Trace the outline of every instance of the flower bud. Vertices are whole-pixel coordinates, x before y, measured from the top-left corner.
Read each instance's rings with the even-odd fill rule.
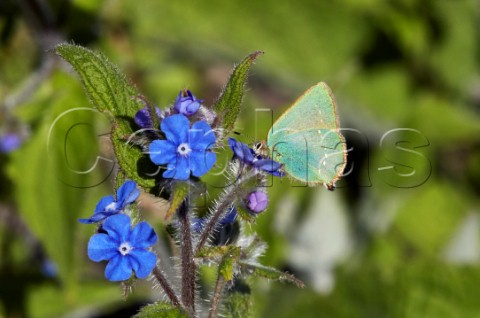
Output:
[[[263,212],[267,207],[268,203],[268,197],[267,193],[258,190],[248,194],[247,199],[247,205],[250,211],[257,213]]]
[[[182,90],[177,97],[175,102],[174,107],[179,113],[184,115],[186,116],[190,116],[196,113],[200,106],[203,101],[203,100],[196,99],[194,95],[188,90]]]

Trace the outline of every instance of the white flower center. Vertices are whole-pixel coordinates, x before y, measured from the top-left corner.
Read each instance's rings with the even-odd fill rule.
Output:
[[[188,143],[183,143],[178,146],[177,151],[179,154],[185,157],[187,157],[192,150],[189,145]]]
[[[116,208],[116,202],[113,202],[111,203],[105,207],[105,211],[114,211]]]
[[[125,242],[120,245],[118,249],[119,251],[122,255],[126,255],[130,253],[130,252],[133,248],[130,244],[129,242]]]

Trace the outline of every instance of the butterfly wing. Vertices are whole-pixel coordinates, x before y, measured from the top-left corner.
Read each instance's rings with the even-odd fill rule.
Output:
[[[332,188],[336,180],[342,175],[346,162],[346,148],[344,139],[339,131],[338,118],[333,94],[325,83],[318,83],[302,95],[274,124],[268,134],[267,144],[273,159],[283,164],[285,172],[294,178],[310,185],[322,183]]]
[[[316,129],[320,128],[327,129],[339,129],[338,117],[336,111],[336,106],[333,94],[328,86],[324,83],[320,82],[309,89],[292,104],[292,106],[283,113],[271,127],[268,138],[278,130],[292,129],[294,131],[310,129]]]

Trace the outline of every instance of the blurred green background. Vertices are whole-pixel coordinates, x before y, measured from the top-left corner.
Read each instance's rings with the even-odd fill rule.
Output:
[[[329,84],[336,98],[349,149],[347,175],[332,193],[323,188],[305,188],[287,180],[274,180],[269,192],[272,203],[254,227],[270,247],[261,262],[291,272],[306,282],[305,290],[281,283],[251,280],[258,317],[480,317],[480,150],[479,1],[470,0],[420,0],[392,1],[370,0],[301,1],[285,0],[244,1],[82,0],[0,0],[0,135],[12,131],[25,139],[18,149],[0,155],[0,317],[117,317],[133,315],[140,304],[158,299],[158,292],[151,293],[149,282],[138,284],[126,303],[120,286],[103,279],[103,265],[90,262],[86,256],[86,243],[94,228],[78,224],[77,218],[90,216],[99,197],[111,193],[115,166],[108,139],[109,123],[106,117],[89,109],[88,101],[72,71],[51,52],[54,45],[64,40],[104,52],[149,99],[161,107],[171,105],[180,89],[187,87],[209,105],[216,99],[234,64],[256,49],[266,51],[253,67],[238,129],[244,142],[263,139],[269,127],[268,120],[255,121],[257,108],[272,108],[274,119],[309,86],[323,80]],[[154,216],[159,204],[147,207],[149,220],[161,231],[163,218]]]

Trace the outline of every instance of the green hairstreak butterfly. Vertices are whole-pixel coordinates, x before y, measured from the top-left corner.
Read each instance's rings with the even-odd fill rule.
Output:
[[[346,164],[346,149],[345,140],[340,131],[335,99],[329,87],[325,83],[320,82],[309,89],[287,110],[275,122],[268,133],[267,140],[267,145],[272,159],[282,164],[285,172],[293,178],[310,185],[324,184],[328,189],[333,190],[336,181],[341,177]]]

